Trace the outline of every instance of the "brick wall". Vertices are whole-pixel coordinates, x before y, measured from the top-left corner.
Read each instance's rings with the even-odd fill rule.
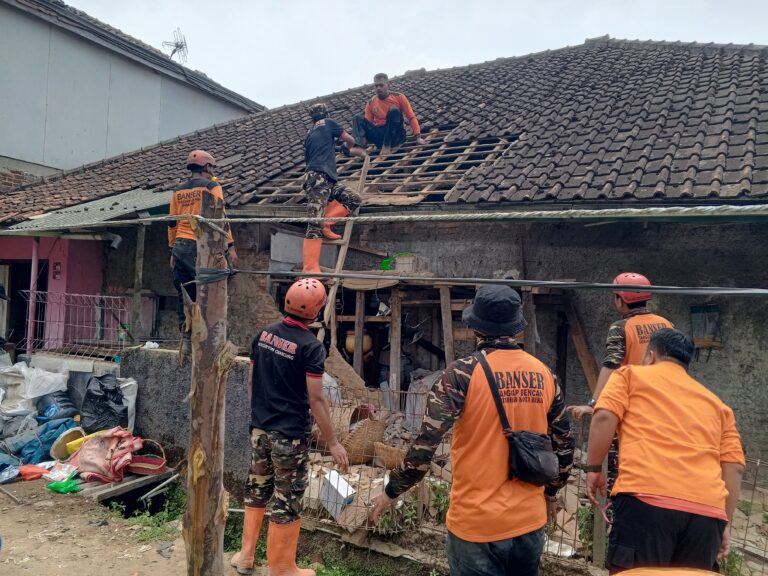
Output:
[[[39,177],[22,171],[5,168],[0,168],[0,192],[9,190],[17,186],[37,180]]]

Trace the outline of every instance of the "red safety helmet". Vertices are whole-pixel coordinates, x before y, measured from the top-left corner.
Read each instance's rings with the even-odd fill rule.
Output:
[[[625,272],[616,276],[613,281],[613,284],[640,285],[652,285],[648,278],[640,274],[632,272]],[[621,300],[628,304],[650,300],[652,296],[652,292],[642,291],[628,291],[620,290],[614,292]]]
[[[190,152],[187,158],[187,169],[190,169],[191,166],[197,166],[204,167],[209,164],[215,166],[216,166],[215,160],[211,154],[203,150],[194,150]]]
[[[301,318],[311,320],[315,319],[324,305],[326,304],[327,298],[326,290],[323,284],[317,278],[304,278],[291,285],[286,294],[285,301],[285,312]]]

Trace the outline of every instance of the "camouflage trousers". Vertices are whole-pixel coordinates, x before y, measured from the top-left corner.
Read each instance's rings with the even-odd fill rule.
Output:
[[[304,174],[303,189],[307,197],[308,217],[313,218],[323,218],[326,207],[330,201],[335,200],[343,205],[351,213],[355,213],[361,202],[360,196],[342,184],[335,182],[322,172],[309,170]],[[318,222],[308,223],[306,234],[306,238],[313,239],[323,238],[322,223]]]
[[[307,487],[308,467],[308,441],[304,439],[292,439],[275,432],[254,428],[251,432],[252,456],[251,468],[246,486],[245,505],[251,507],[270,507],[271,521],[282,524],[293,522],[300,517],[304,493]]]

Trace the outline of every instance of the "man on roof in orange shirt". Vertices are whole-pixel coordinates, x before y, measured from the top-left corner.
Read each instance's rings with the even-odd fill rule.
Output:
[[[173,282],[178,294],[177,310],[179,326],[182,337],[181,354],[187,355],[191,348],[191,331],[189,326],[185,326],[185,317],[182,285],[193,302],[196,298],[196,286],[194,282],[196,275],[196,237],[188,219],[180,219],[168,223],[168,242],[171,253],[170,264],[173,274]],[[190,178],[178,186],[172,194],[169,215],[200,214],[202,195],[207,192],[218,198],[223,200],[223,191],[213,175],[217,164],[211,154],[202,150],[194,150],[188,154],[186,166],[190,173]],[[225,255],[230,266],[235,266],[237,259],[232,234],[227,224],[227,240],[228,249]]]
[[[727,553],[729,538],[726,528],[736,507],[745,460],[733,411],[714,394],[686,373],[694,351],[693,342],[679,330],[664,328],[651,334],[643,366],[629,365],[620,368],[612,374],[594,408],[589,437],[587,491],[590,500],[598,507],[598,493],[606,494],[602,465],[614,435],[618,431],[621,448],[619,456],[619,475],[613,488],[614,512],[606,564],[611,574],[637,567],[682,567],[716,571],[717,555]]]
[[[638,365],[642,362],[651,334],[662,328],[673,328],[673,324],[663,317],[650,312],[647,306],[652,296],[652,292],[642,291],[616,290],[614,294],[614,307],[622,315],[621,319],[611,324],[608,333],[605,353],[593,396],[588,405],[576,406],[569,406],[568,410],[577,420],[592,413],[595,403],[612,373],[620,367],[632,364]],[[613,284],[622,285],[651,285],[649,279],[643,275],[632,272],[624,272],[614,277]],[[618,442],[614,441],[608,455],[608,491],[612,487],[618,472]]]
[[[423,146],[426,142],[421,135],[421,129],[417,118],[407,97],[401,93],[390,92],[388,76],[384,73],[377,73],[374,77],[374,85],[376,93],[366,106],[363,115],[357,114],[353,119],[353,131],[356,144],[364,148],[370,143],[381,149],[383,155],[390,153],[392,148],[401,145],[406,139],[404,120],[408,121],[412,132],[418,144]]]
[[[452,362],[428,396],[427,414],[419,436],[411,447],[400,467],[392,472],[384,493],[374,500],[371,518],[375,521],[392,502],[421,480],[429,469],[431,459],[447,433],[452,427],[451,457],[453,478],[446,524],[448,528],[447,551],[452,576],[537,576],[544,539],[544,526],[555,517],[557,506],[557,492],[567,481],[573,458],[573,441],[562,393],[550,371],[544,364],[520,348],[514,338],[527,324],[522,312],[520,295],[509,286],[487,285],[479,289],[472,304],[463,311],[463,320],[478,336],[477,354]],[[498,387],[501,404],[512,429],[549,435],[559,464],[559,476],[546,486],[538,486],[508,475],[509,443],[504,433],[491,386]],[[489,382],[481,358],[488,364],[495,381]]]

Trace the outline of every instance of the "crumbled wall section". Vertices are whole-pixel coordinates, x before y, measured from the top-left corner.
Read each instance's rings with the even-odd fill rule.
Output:
[[[252,340],[258,330],[271,323],[281,320],[283,317],[266,286],[267,276],[241,274],[234,276],[230,282],[229,289],[229,314],[228,318],[229,326],[228,334],[230,340],[242,350],[249,349]],[[250,270],[267,270],[269,266],[269,256],[256,254],[248,250],[238,250],[239,262],[238,267]]]
[[[654,283],[681,286],[719,286],[762,287],[768,285],[768,269],[757,264],[766,261],[765,237],[768,232],[767,224],[731,224],[617,223],[587,227],[577,224],[518,224],[507,222],[467,223],[411,223],[356,225],[356,234],[364,234],[370,247],[390,253],[409,251],[426,258],[437,277],[499,277],[509,269],[526,270],[529,279],[575,279],[588,282],[610,282],[619,271],[634,271],[646,274]],[[768,456],[768,356],[762,351],[768,338],[768,300],[762,298],[661,295],[654,297],[652,310],[669,318],[679,329],[690,334],[690,307],[707,303],[720,305],[724,348],[710,352],[703,350],[692,363],[690,373],[732,407],[748,454],[755,458]],[[618,318],[609,292],[594,290],[574,290],[572,296],[594,355],[600,361],[609,324]],[[584,403],[591,397],[573,344],[569,342],[567,357],[567,401],[573,403]],[[540,339],[537,355],[553,369],[556,361],[554,348],[557,320],[555,312],[541,308],[537,312]],[[375,269],[376,259],[351,250],[346,263],[346,270]]]

